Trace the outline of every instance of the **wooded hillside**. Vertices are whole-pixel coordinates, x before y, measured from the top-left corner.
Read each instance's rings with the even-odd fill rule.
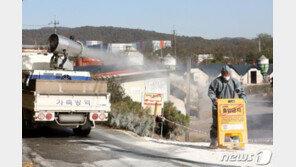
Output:
[[[220,63],[224,61],[223,58],[225,56],[230,57],[234,63],[250,63],[258,58],[263,54],[273,62],[273,39],[271,35],[265,34],[260,34],[257,38],[253,39],[239,38],[225,38],[210,40],[199,37],[179,36],[176,37],[177,49],[177,54],[180,59],[182,59],[189,55],[206,54],[213,54],[215,59],[211,63]],[[124,28],[110,27],[99,27],[86,26],[74,28],[58,27],[57,33],[67,37],[74,36],[76,40],[100,40],[107,44],[109,42],[116,43],[133,42],[151,40],[172,40],[173,47],[174,45],[172,34],[159,33],[154,31],[149,31],[145,30]],[[53,28],[46,27],[44,28],[31,30],[25,29],[23,30],[22,39],[23,44],[35,44],[35,42],[40,45],[45,44],[50,34],[55,33]],[[170,53],[174,56],[174,51],[172,48],[164,49],[164,53]],[[258,43],[259,37],[261,42],[261,54],[258,50]]]

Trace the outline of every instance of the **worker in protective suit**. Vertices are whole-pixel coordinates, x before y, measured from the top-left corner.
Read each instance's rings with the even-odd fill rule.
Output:
[[[224,99],[235,98],[235,94],[237,94],[239,98],[243,98],[245,101],[245,103],[247,103],[247,99],[244,90],[241,85],[237,79],[231,77],[231,72],[230,67],[226,65],[222,67],[221,72],[221,76],[217,77],[216,79],[212,81],[209,87],[208,94],[213,104],[212,107],[212,114],[213,122],[211,127],[210,136],[211,140],[210,147],[214,149],[217,148],[217,100],[220,99]],[[235,137],[231,137],[231,139],[237,141],[238,143],[238,138],[236,135]]]

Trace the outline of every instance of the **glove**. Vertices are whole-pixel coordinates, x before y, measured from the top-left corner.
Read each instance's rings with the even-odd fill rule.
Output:
[[[217,105],[218,99],[219,98],[213,98],[212,101],[213,104],[216,105]]]
[[[247,103],[247,99],[248,98],[244,97],[243,98],[245,102],[246,105]]]

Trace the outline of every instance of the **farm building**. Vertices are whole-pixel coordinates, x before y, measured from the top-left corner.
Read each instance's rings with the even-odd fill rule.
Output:
[[[258,84],[262,84],[264,81],[263,76],[257,66],[253,65],[231,65],[230,67],[236,71],[239,76],[239,78],[237,78],[243,85]]]
[[[260,70],[259,70],[257,66],[253,65],[232,65],[228,66],[231,68],[232,77],[237,79],[239,81],[244,85],[255,84],[261,84],[264,82],[263,77]],[[198,86],[206,86],[213,80],[217,77],[220,76],[221,68],[225,65],[219,64],[212,64],[210,65],[200,65],[196,68],[191,68],[191,72],[193,75],[193,79],[196,83],[197,81]],[[270,67],[268,75],[272,76],[272,66]]]
[[[193,75],[193,79],[196,83],[197,81],[198,86],[206,86],[213,80],[217,77],[221,75],[221,70],[224,65],[222,64],[213,64],[209,65],[200,65],[196,68],[193,68],[192,67],[191,72]],[[240,76],[232,67],[231,69],[232,77],[237,79],[240,80]]]
[[[205,60],[213,60],[214,59],[213,54],[199,54],[198,57],[198,62],[200,63],[204,61]]]
[[[114,53],[122,51],[126,51],[130,49],[131,48],[136,49],[136,45],[132,43],[108,43],[107,46],[107,51],[110,52]]]
[[[81,42],[86,46],[93,48],[98,48],[99,49],[103,48],[103,41],[91,40],[88,40]]]
[[[149,70],[143,71],[137,70],[139,71],[117,71],[104,73],[96,74],[96,77],[101,78],[109,78],[113,77],[121,83],[121,85],[124,89],[126,94],[130,96],[134,101],[141,102],[143,97],[143,93],[145,92],[154,93],[163,93],[164,95],[164,100],[165,102],[170,100],[170,85],[169,70]]]
[[[130,66],[134,66],[136,65],[140,66],[144,65],[144,55],[135,49],[133,48],[129,48],[124,52],[123,53],[124,57],[125,57],[127,62],[125,63]]]
[[[175,59],[172,55],[171,57],[171,54],[168,54],[164,57],[163,62],[164,66],[170,69],[175,70],[176,68],[176,57]]]
[[[197,84],[197,86],[204,87],[208,85],[209,76],[203,71],[201,69],[197,68],[193,68],[191,69],[191,73],[193,76],[193,82],[194,80]]]

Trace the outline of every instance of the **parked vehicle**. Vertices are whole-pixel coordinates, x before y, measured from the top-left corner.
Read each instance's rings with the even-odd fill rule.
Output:
[[[26,60],[23,66],[23,79],[22,102],[22,114],[23,130],[28,130],[32,128],[43,126],[50,126],[69,127],[73,128],[74,133],[81,136],[85,136],[89,134],[91,129],[95,127],[95,122],[108,120],[111,105],[110,102],[110,95],[107,91],[107,85],[106,81],[95,81],[91,80],[90,72],[70,71],[72,63],[70,63],[68,57],[88,57],[89,55],[96,56],[96,50],[92,48],[88,48],[81,43],[58,35],[54,34],[50,36],[48,49],[50,58],[43,58],[45,55],[37,61],[29,61],[34,58],[34,54],[31,59],[22,59]],[[46,64],[46,68],[42,67]]]

